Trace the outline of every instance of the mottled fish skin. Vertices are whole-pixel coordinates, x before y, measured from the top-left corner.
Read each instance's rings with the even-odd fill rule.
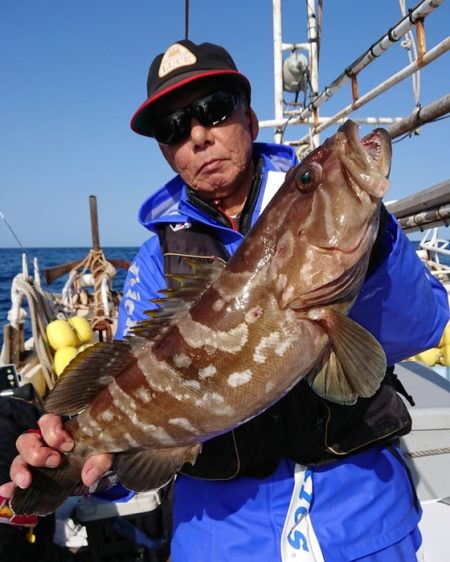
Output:
[[[82,371],[94,371],[93,376],[104,376],[108,384],[88,401],[87,407],[64,427],[73,435],[76,445],[72,457],[80,464],[89,455],[101,452],[127,452],[131,459],[133,451],[147,450],[153,458],[146,463],[156,467],[145,482],[135,483],[136,475],[124,456],[116,471],[127,486],[138,490],[159,487],[187,460],[194,461],[200,448],[198,444],[235,427],[258,414],[283,396],[302,378],[308,376],[314,389],[328,398],[347,403],[376,392],[384,372],[384,356],[377,343],[344,316],[356,298],[365,275],[372,245],[377,232],[380,201],[388,186],[387,175],[390,163],[390,142],[385,131],[377,130],[360,142],[355,123],[348,121],[328,140],[288,173],[285,181],[238,250],[217,278],[185,312],[161,335],[151,340],[135,337],[129,340],[128,361],[122,372],[108,380],[108,365],[102,365],[99,375],[95,373],[95,349],[55,390],[48,400],[49,410],[62,413],[64,400],[59,400]],[[352,369],[353,359],[348,352],[351,339],[360,339],[363,349],[374,348],[372,361],[377,371],[374,382],[350,383],[350,391],[342,389],[340,381],[336,388],[330,378]],[[54,505],[37,496],[26,501],[19,495],[13,501],[13,508],[48,512]],[[168,455],[174,464],[165,472],[166,462],[162,455]],[[355,364],[360,360],[357,350]],[[112,357],[111,366],[118,362]]]

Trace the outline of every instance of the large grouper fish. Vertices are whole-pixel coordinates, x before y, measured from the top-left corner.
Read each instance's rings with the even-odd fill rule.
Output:
[[[194,289],[213,267],[179,277],[180,289],[165,289],[159,311],[136,326],[134,333],[122,341],[95,344],[72,361],[46,401],[46,411],[73,416],[63,424],[76,443],[57,469],[32,468],[33,480],[30,489],[17,489],[10,505],[16,513],[52,513],[79,484],[81,468],[88,455],[105,452],[115,453],[114,470],[124,486],[135,491],[155,489],[169,481],[186,462],[194,463],[204,441],[235,428],[270,407],[305,376],[318,395],[344,405],[375,394],[385,374],[386,362],[384,352],[375,338],[346,315],[361,288],[378,227],[381,199],[387,189],[392,147],[387,131],[378,128],[361,140],[355,122],[349,121],[287,174],[286,179],[230,261],[200,292]]]

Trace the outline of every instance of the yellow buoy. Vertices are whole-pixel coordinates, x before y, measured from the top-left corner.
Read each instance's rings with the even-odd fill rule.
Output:
[[[450,344],[449,344],[447,345],[446,345],[440,349],[440,363],[445,366],[450,366]]]
[[[71,346],[65,347],[56,351],[54,358],[54,366],[55,372],[57,376],[61,375],[64,370],[71,361],[78,353],[78,348]]]
[[[446,326],[444,330],[440,341],[438,345],[439,348],[444,347],[450,345],[450,321]]]
[[[433,366],[440,361],[441,351],[437,348],[432,348],[422,352],[415,356],[416,360],[424,363],[429,366]]]
[[[51,347],[56,351],[63,348],[68,347],[76,346],[80,343],[74,331],[67,320],[55,320],[48,324],[46,330],[47,339]]]
[[[86,318],[82,316],[74,316],[69,319],[70,324],[76,333],[81,343],[92,343],[94,338],[94,334],[92,328],[90,324]]]

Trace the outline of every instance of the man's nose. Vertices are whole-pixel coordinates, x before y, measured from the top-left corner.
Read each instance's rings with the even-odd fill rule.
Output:
[[[210,127],[202,125],[196,118],[192,118],[191,123],[191,129],[190,136],[195,145],[202,146],[206,143],[210,143]]]

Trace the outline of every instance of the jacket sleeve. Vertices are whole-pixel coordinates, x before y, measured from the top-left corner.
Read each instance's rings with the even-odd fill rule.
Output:
[[[165,277],[163,271],[163,259],[157,235],[153,234],[141,247],[130,267],[125,282],[123,292],[123,296],[120,303],[118,317],[118,323],[115,338],[122,339],[128,332],[131,327],[139,321],[146,318],[145,311],[156,307],[149,299],[161,297],[158,291],[166,287]]]
[[[414,248],[393,216],[389,214],[385,229],[378,261],[375,267],[366,278],[359,295],[350,312],[349,316],[371,332],[381,344],[386,354],[388,366],[400,361],[438,344],[449,318],[448,296],[445,289],[429,272],[419,259]]]

